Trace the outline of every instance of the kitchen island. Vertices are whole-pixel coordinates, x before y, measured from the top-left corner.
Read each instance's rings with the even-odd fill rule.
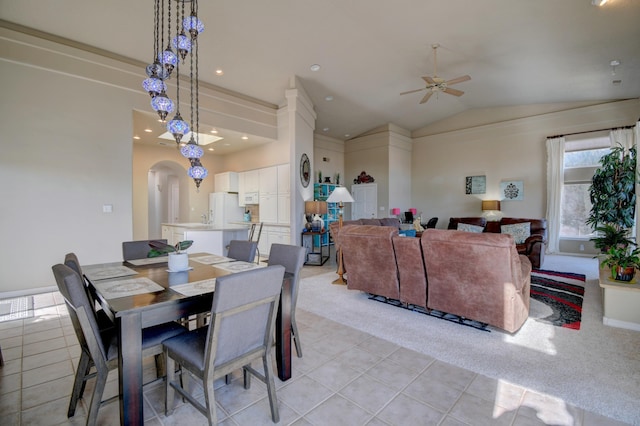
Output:
[[[231,240],[247,240],[250,224],[235,224],[223,226],[216,226],[208,224],[196,223],[162,223],[162,238],[167,240],[169,244],[173,245],[180,241],[187,240],[193,240],[193,245],[186,251],[190,253],[205,252],[222,256],[226,255],[226,247]]]

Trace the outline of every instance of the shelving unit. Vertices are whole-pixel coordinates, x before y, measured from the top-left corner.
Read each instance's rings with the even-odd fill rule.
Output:
[[[339,217],[339,210],[338,203],[327,203],[327,214],[321,216],[324,221],[324,225],[327,232],[321,235],[314,235],[314,245],[321,246],[333,244],[329,237],[329,232],[328,232],[330,223],[338,221]],[[329,183],[314,183],[314,201],[325,201],[338,185]],[[318,240],[322,238],[322,242]]]

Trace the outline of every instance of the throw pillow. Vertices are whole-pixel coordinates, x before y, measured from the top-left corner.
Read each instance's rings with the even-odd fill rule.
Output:
[[[530,222],[521,223],[506,225],[501,225],[501,233],[505,234],[509,234],[513,236],[516,244],[523,244],[530,235]]]
[[[457,230],[465,231],[466,232],[481,233],[484,231],[484,227],[476,225],[469,224],[463,223],[458,223],[457,226]]]

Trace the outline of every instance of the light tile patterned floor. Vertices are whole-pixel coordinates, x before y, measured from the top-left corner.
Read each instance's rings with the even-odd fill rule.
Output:
[[[497,425],[618,425],[622,423],[570,406],[563,401],[517,386],[495,380],[412,351],[324,318],[299,310],[297,316],[303,343],[304,358],[293,358],[293,378],[286,382],[275,381],[282,425]],[[85,423],[86,402],[82,401],[74,417],[68,420],[66,414],[79,347],[62,299],[57,292],[35,296],[35,317],[0,323],[0,342],[5,360],[5,366],[0,368],[0,425],[49,425]],[[265,385],[253,379],[251,390],[244,390],[239,372],[228,386],[219,380],[216,389],[219,420],[222,425],[272,425]],[[145,425],[191,425],[206,424],[205,418],[188,404],[178,401],[176,409],[170,417],[164,417],[164,390],[162,382],[144,388]],[[119,424],[118,404],[114,401],[101,406],[98,425]],[[117,375],[112,371],[105,393],[105,398],[117,394]],[[155,372],[153,359],[145,360],[145,379],[152,379]],[[304,276],[325,272],[326,268],[305,267]],[[202,390],[191,380],[195,395],[202,397]],[[89,383],[84,395],[89,396],[93,383]]]

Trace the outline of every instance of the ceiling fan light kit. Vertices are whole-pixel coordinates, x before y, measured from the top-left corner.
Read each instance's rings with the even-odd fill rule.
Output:
[[[460,97],[465,93],[460,90],[450,88],[449,86],[471,80],[471,76],[467,75],[461,76],[450,80],[446,80],[437,76],[437,48],[441,46],[436,43],[432,45],[434,60],[434,70],[433,77],[429,76],[423,76],[422,78],[426,83],[426,87],[419,89],[403,92],[399,94],[402,95],[409,94],[427,90],[427,92],[418,104],[426,103],[434,93],[441,92]]]

